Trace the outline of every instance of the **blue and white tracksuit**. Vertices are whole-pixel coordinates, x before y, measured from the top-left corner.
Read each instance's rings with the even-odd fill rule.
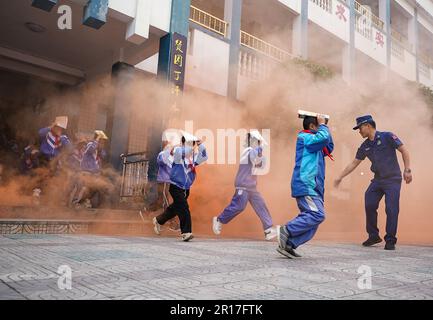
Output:
[[[204,144],[200,144],[198,148],[198,153],[194,154],[193,152],[193,148],[189,146],[176,147],[173,152],[173,163],[170,174],[170,183],[184,190],[189,190],[191,187],[196,177],[195,167],[206,161],[208,158],[205,146]]]
[[[235,193],[231,202],[218,217],[218,221],[224,224],[229,222],[244,210],[249,202],[260,219],[264,230],[272,227],[273,223],[268,209],[261,195],[256,189],[257,183],[257,176],[254,172],[259,168],[263,168],[265,165],[265,158],[262,153],[262,147],[257,147],[255,148],[249,147],[243,151],[239,168],[235,181]]]
[[[312,239],[318,228],[319,224],[323,222],[325,218],[324,203],[325,160],[325,157],[333,151],[334,146],[331,134],[327,126],[322,123],[317,131],[310,133],[303,131],[298,134],[296,149],[296,162],[291,182],[292,196],[296,199],[300,213],[298,216],[285,225],[290,235],[287,243],[295,249],[299,246]]]
[[[48,128],[43,128],[39,130],[40,146],[40,152],[43,157],[47,160],[51,160],[57,156],[58,156],[63,148],[72,147],[69,139],[66,135],[62,135],[58,137],[53,134],[50,127],[46,127]]]
[[[168,221],[172,219],[177,215],[179,217],[181,233],[184,234],[192,233],[192,221],[188,201],[190,190],[196,176],[195,167],[206,161],[208,157],[206,151],[204,144],[200,144],[198,148],[198,153],[195,154],[192,147],[186,146],[176,147],[173,151],[173,163],[170,175],[170,182],[171,184],[169,190],[170,194],[173,199],[173,203],[166,208],[163,213],[157,216],[156,220],[159,224],[164,225]]]
[[[99,141],[94,140],[90,142],[89,142],[86,147],[83,154],[81,162],[81,170],[85,172],[89,172],[95,174],[96,174],[100,173],[101,169],[101,162],[105,155],[105,152],[103,151],[98,150]]]

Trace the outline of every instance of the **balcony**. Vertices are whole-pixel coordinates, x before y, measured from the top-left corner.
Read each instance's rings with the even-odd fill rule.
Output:
[[[241,44],[246,47],[259,52],[277,61],[282,62],[292,58],[292,55],[288,52],[281,49],[254,36],[243,31],[241,31]]]
[[[321,8],[325,11],[329,13],[332,13],[332,0],[309,0]]]
[[[190,16],[189,20],[194,23],[198,24],[206,29],[216,33],[224,37],[228,36],[227,35],[227,28],[228,24],[227,22],[212,15],[202,10],[197,8],[198,7],[191,6],[190,12]]]
[[[383,31],[384,29],[384,22],[378,17],[372,13],[370,7],[366,6],[363,5],[356,1],[354,2],[355,6],[355,11],[358,16],[364,16],[367,21],[368,24],[371,20],[371,24],[377,28],[378,30]]]

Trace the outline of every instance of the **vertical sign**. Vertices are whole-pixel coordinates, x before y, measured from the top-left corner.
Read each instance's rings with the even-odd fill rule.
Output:
[[[186,54],[187,46],[187,37],[177,33],[173,33],[171,48],[171,67],[169,68],[170,72],[170,80],[172,87],[172,93],[177,97],[182,92],[184,88],[185,70]]]

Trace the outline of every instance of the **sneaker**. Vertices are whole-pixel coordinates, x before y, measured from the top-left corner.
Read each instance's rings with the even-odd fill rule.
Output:
[[[290,259],[294,259],[293,258],[286,250],[279,247],[277,248],[277,252],[278,252],[284,256]]]
[[[286,249],[287,243],[289,236],[289,234],[285,226],[278,226],[276,227],[277,233],[277,240],[280,248],[285,249]]]
[[[181,234],[182,241],[188,242],[189,241],[194,238],[193,234],[191,233],[185,233]]]
[[[154,232],[158,235],[160,235],[161,231],[161,226],[158,222],[155,216],[152,221],[154,226]]]
[[[219,235],[221,233],[222,227],[222,223],[218,221],[218,218],[217,217],[213,217],[213,230],[214,234]]]
[[[278,247],[276,251],[290,259],[303,257],[297,253],[291,246],[286,246],[286,248],[285,249]]]
[[[370,237],[365,241],[361,244],[366,247],[372,246],[381,242],[382,242],[382,239],[378,236],[376,237]]]
[[[386,242],[384,249],[387,250],[395,250],[395,244],[391,242]]]
[[[264,232],[265,236],[265,240],[269,241],[275,238],[276,236],[277,238],[277,233],[276,229],[271,227],[271,228],[266,229]]]

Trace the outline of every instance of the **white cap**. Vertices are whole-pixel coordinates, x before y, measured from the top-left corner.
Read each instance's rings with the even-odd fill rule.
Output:
[[[268,144],[267,142],[259,132],[259,131],[255,129],[251,129],[253,130],[250,130],[250,136],[255,139],[261,142],[262,145],[267,146]]]
[[[68,119],[68,117],[66,116],[59,116],[55,118],[54,125],[64,129],[67,129]]]
[[[185,138],[186,142],[191,142],[198,141],[201,139],[199,139],[195,136],[185,131],[181,131],[183,137]]]

